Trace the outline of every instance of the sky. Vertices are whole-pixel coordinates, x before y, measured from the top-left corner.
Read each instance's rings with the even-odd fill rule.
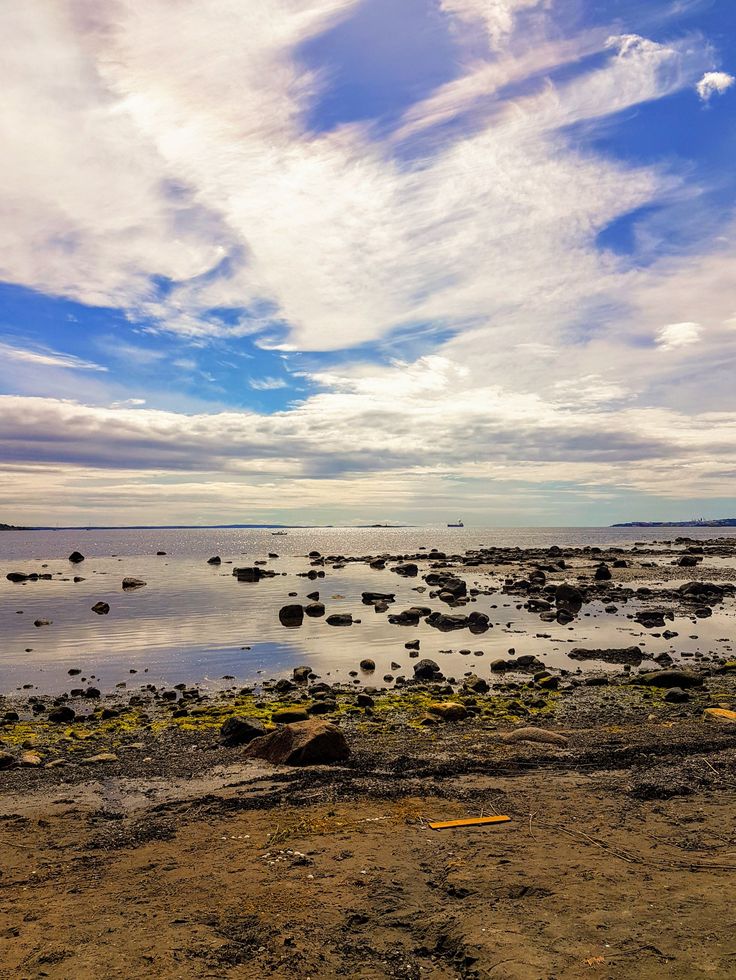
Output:
[[[4,75],[0,127],[0,522],[19,524],[442,523],[462,518],[467,525],[597,525],[625,521],[736,517],[736,4],[731,0],[145,0],[36,0],[0,6]]]

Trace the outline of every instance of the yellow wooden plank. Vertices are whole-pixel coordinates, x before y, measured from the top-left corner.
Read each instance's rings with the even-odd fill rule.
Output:
[[[431,829],[445,829],[462,827],[466,827],[507,822],[511,820],[510,816],[502,815],[496,815],[487,817],[471,818],[439,822],[431,822],[428,824]]]

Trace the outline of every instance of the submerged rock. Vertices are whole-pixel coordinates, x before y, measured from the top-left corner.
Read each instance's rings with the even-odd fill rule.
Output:
[[[86,558],[78,551],[73,551],[69,556],[68,561],[75,564],[83,562]]]
[[[123,590],[130,591],[142,588],[148,584],[143,580],[132,577],[127,577],[123,579],[122,586]]]
[[[574,648],[567,654],[571,659],[580,661],[595,660],[613,664],[629,664],[635,666],[639,666],[645,657],[638,645],[626,648],[596,649]]]
[[[103,601],[99,601],[91,607],[92,611],[99,615],[107,615],[110,611],[110,607],[108,603]]]

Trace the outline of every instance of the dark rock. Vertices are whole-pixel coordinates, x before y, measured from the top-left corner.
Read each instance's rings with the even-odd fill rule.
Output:
[[[123,580],[122,585],[123,590],[129,591],[138,589],[146,586],[147,582],[136,578],[128,577]]]
[[[373,698],[369,695],[364,693],[359,693],[356,698],[356,704],[360,707],[367,708],[373,708],[375,703]]]
[[[312,667],[305,665],[298,666],[293,669],[293,678],[296,683],[303,684],[308,682],[309,676],[312,672]]]
[[[353,624],[353,619],[351,614],[333,614],[327,617],[326,622],[328,625],[335,626],[349,626]]]
[[[350,750],[340,729],[334,725],[317,719],[313,719],[299,724],[287,724],[275,731],[252,741],[245,751],[245,757],[264,759],[272,763],[301,766],[329,764],[347,760]]]
[[[472,674],[464,680],[464,687],[476,693],[486,693],[490,690],[490,686],[486,680],[474,674]]]
[[[601,565],[596,568],[594,576],[596,581],[606,581],[612,579],[612,574],[609,568],[605,565]]]
[[[33,625],[38,628],[46,626],[52,625],[52,621],[44,619],[35,620]]]
[[[110,607],[108,603],[103,601],[99,601],[91,607],[92,611],[99,615],[107,615],[110,611]]]
[[[70,554],[68,561],[75,564],[83,562],[85,558],[80,552],[75,551]]]
[[[670,688],[664,696],[664,701],[671,703],[683,703],[691,700],[691,696],[685,691],[678,687]]]
[[[637,645],[628,648],[610,649],[595,649],[575,648],[567,654],[571,659],[580,661],[595,660],[613,664],[629,664],[635,666],[639,666],[644,658],[641,650]]]
[[[425,680],[440,679],[442,678],[441,670],[438,664],[432,660],[426,658],[418,661],[413,668],[414,676],[419,679]]]
[[[312,601],[304,607],[304,614],[312,618],[318,618],[325,615],[325,607],[324,603],[317,601]]]
[[[322,699],[315,702],[307,707],[307,711],[310,716],[313,716],[325,714],[333,712],[337,709],[337,702],[332,699]]]
[[[304,609],[302,605],[298,604],[290,604],[282,607],[279,612],[279,620],[282,626],[289,628],[301,627],[304,616]]]
[[[71,722],[75,720],[76,714],[73,709],[65,705],[61,705],[51,710],[47,717],[50,722],[61,723]]]
[[[566,583],[561,583],[557,588],[555,594],[555,599],[558,609],[565,609],[571,612],[577,612],[581,609],[583,602],[583,594],[579,589]]]
[[[262,724],[256,720],[235,716],[226,720],[220,728],[220,741],[224,746],[231,747],[249,743],[254,739],[265,735],[265,730]]]
[[[211,565],[219,565],[223,562],[222,561],[220,556],[214,556],[209,559],[208,559],[207,563]]]
[[[699,674],[689,671],[673,669],[643,673],[634,678],[634,683],[665,688],[689,688],[703,685],[704,681],[703,677]]]
[[[361,661],[359,666],[362,671],[369,672],[375,671],[376,666],[374,660],[366,658]]]
[[[393,567],[391,570],[397,574],[406,577],[416,577],[418,574],[418,566],[413,563],[405,563]]]

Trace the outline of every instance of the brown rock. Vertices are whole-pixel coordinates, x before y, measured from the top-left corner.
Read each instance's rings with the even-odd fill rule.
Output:
[[[344,761],[349,757],[349,748],[340,729],[330,723],[315,719],[309,721],[286,725],[250,743],[244,752],[244,757],[264,759],[272,763],[299,766],[327,764]]]

